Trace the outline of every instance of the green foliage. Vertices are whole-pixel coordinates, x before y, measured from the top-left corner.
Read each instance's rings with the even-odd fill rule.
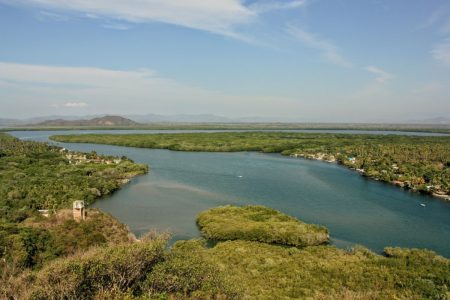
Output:
[[[124,179],[147,172],[147,167],[135,164],[128,160],[124,160],[117,164],[105,164],[102,160],[113,158],[95,156],[100,162],[71,162],[67,155],[82,155],[75,153],[63,151],[59,148],[42,143],[20,141],[0,132],[0,152],[6,154],[0,158],[0,219],[15,222],[21,221],[32,214],[38,209],[56,209],[70,206],[72,201],[81,199],[90,204],[100,196],[109,194],[120,187]]]
[[[345,250],[326,245],[307,246],[302,248],[243,240],[223,241],[208,249],[205,240],[178,241],[170,250],[165,251],[167,236],[154,236],[138,242],[96,248],[48,263],[42,269],[17,276],[8,282],[7,288],[1,296],[22,299],[447,299],[450,294],[450,261],[427,250],[393,248],[385,248],[385,256],[376,254],[362,247]],[[233,222],[267,223],[279,230],[294,220],[273,210],[261,207],[222,207],[210,211],[220,224],[222,218],[231,218]]]
[[[429,137],[386,135],[360,135],[281,132],[223,132],[221,133],[148,134],[119,135],[103,134],[97,134],[53,136],[53,140],[79,143],[83,142],[149,148],[169,149],[179,151],[205,151],[214,152],[257,151],[271,153],[279,153],[299,157],[335,161],[353,169],[361,169],[365,176],[388,182],[395,182],[404,187],[426,193],[440,193],[450,195],[450,137]]]
[[[72,219],[71,212],[63,210],[48,218],[39,218],[29,219],[22,224],[0,223],[0,255],[6,264],[14,264],[19,270],[27,268],[39,269],[46,263],[58,257],[71,255],[80,251],[84,251],[93,246],[105,246],[109,244],[116,244],[125,243],[131,241],[130,235],[126,226],[120,223],[110,216],[95,210],[89,210],[89,217],[83,222],[77,222]],[[0,262],[0,271],[4,266]]]
[[[165,237],[159,237],[154,240],[105,248],[93,249],[83,254],[74,256],[68,259],[58,260],[52,263],[37,273],[29,293],[28,297],[32,299],[85,299],[92,298],[98,293],[102,291],[114,289],[123,292],[134,289],[138,286],[148,272],[162,259],[165,246],[167,241]]]
[[[111,246],[104,248],[92,248],[83,254],[79,253],[68,258],[55,260],[37,272],[27,274],[16,279],[12,286],[22,286],[23,290],[13,290],[5,294],[10,297],[32,299],[168,299],[190,298],[195,299],[238,299],[242,298],[238,288],[226,280],[223,273],[212,263],[195,253],[196,249],[203,249],[201,244],[180,242],[169,252],[164,252],[167,240],[167,235],[159,235],[144,238],[139,242]]]
[[[309,298],[330,299],[447,299],[450,285],[450,261],[431,252],[418,250],[410,252],[408,257],[385,257],[372,253],[366,249],[358,249],[349,252],[330,246],[316,246],[301,248],[279,246],[242,240],[221,242],[212,248],[196,249],[196,253],[217,266],[229,280],[243,288],[244,298],[251,299],[259,298],[270,299],[305,299]],[[189,241],[187,243],[197,243]]]
[[[202,234],[209,238],[217,234],[225,241],[231,225],[233,234],[229,235],[228,241],[221,242],[212,248],[203,247],[200,241],[186,241],[181,243],[177,250],[187,254],[194,253],[210,263],[215,264],[231,283],[237,284],[243,288],[242,294],[249,299],[261,297],[265,299],[302,299],[306,298],[329,299],[448,299],[450,292],[450,261],[428,250],[393,248],[385,248],[385,256],[378,255],[363,247],[356,247],[347,251],[330,246],[310,246],[301,248],[272,245],[270,240],[258,239],[259,242],[249,241],[246,233],[253,223],[263,222],[269,229],[282,231],[286,221],[296,220],[264,207],[247,207],[241,208],[226,206],[205,211],[198,216],[206,223],[205,227],[215,234]]]
[[[143,285],[144,294],[154,296],[159,295],[164,298],[169,295],[178,299],[181,298],[208,298],[239,299],[243,296],[239,293],[239,288],[229,282],[216,266],[204,258],[198,250],[202,248],[202,243],[190,242],[184,242],[182,241],[175,244],[172,250],[166,256],[165,260],[156,266],[148,276]]]
[[[81,250],[85,250],[92,246],[128,240],[128,230],[124,225],[120,224],[111,217],[94,211],[86,222],[78,223],[71,220],[71,215],[61,217],[60,210],[55,214],[56,209],[71,207],[72,201],[82,199],[89,204],[102,195],[107,195],[120,187],[125,179],[147,172],[148,168],[142,165],[138,165],[125,158],[119,160],[113,157],[100,157],[95,152],[85,155],[88,160],[72,161],[67,157],[82,156],[84,154],[71,152],[42,143],[22,141],[0,132],[0,273],[6,270],[21,270],[25,268],[40,268],[46,262],[57,257],[68,255]],[[51,215],[48,219],[41,216],[37,211],[39,209],[49,209]]]
[[[40,267],[47,260],[53,259],[57,256],[59,251],[54,246],[54,237],[48,230],[40,228],[20,227],[7,224],[0,224],[0,248],[3,248],[0,257],[3,257],[4,261],[14,263],[17,267],[22,269],[25,268]],[[2,268],[0,263],[0,265],[0,271]]]
[[[95,153],[86,154],[88,161],[76,165],[58,148],[39,143],[20,141],[0,133],[0,297],[15,299],[248,299],[262,298],[267,299],[448,299],[450,294],[450,261],[430,251],[414,249],[386,248],[384,257],[359,246],[347,252],[331,246],[317,245],[329,239],[325,228],[307,224],[268,208],[251,206],[241,208],[228,206],[209,210],[199,215],[198,222],[206,238],[225,240],[208,249],[202,240],[181,241],[175,244],[171,250],[165,250],[167,237],[161,236],[136,242],[130,240],[126,227],[107,215],[90,209],[87,221],[77,223],[70,219],[70,211],[60,210],[69,205],[73,199],[83,199],[89,202],[118,188],[123,180],[146,171],[146,167],[136,165],[123,158],[119,164],[107,164]],[[365,168],[365,175],[388,181],[402,177],[413,188],[420,189],[424,184],[439,185],[441,190],[448,188],[449,138],[428,138],[297,134],[293,133],[226,133],[207,135],[161,135],[146,137],[117,137],[116,143],[132,142],[136,146],[158,147],[179,150],[208,151],[238,151],[242,150],[272,152],[315,158],[335,158],[341,163],[353,168]],[[47,219],[35,212],[37,208],[59,209]],[[109,143],[111,136],[94,136],[96,142]]]
[[[210,209],[199,214],[197,218],[197,223],[204,237],[211,240],[245,240],[276,244],[302,247],[327,243],[329,240],[328,230],[326,228],[304,223],[292,217],[285,215],[278,211],[262,206],[250,206],[238,207],[229,205]]]

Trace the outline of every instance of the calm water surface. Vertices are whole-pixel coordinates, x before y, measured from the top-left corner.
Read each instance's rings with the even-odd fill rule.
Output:
[[[428,248],[450,258],[450,203],[429,197],[408,192],[393,186],[366,179],[354,172],[334,164],[259,153],[207,153],[144,149],[102,145],[57,143],[69,149],[83,151],[96,151],[100,154],[115,155],[126,155],[137,162],[150,164],[150,174],[138,177],[111,196],[100,200],[92,205],[112,214],[131,228],[138,236],[153,228],[173,231],[175,240],[196,237],[200,234],[195,225],[195,215],[204,209],[225,204],[259,204],[269,206],[308,222],[325,225],[330,229],[334,244],[340,247],[347,247],[358,243],[379,252],[386,246]],[[50,134],[75,134],[79,131],[60,132],[11,132],[16,137],[35,140],[47,141]],[[422,208],[421,203],[427,204]]]

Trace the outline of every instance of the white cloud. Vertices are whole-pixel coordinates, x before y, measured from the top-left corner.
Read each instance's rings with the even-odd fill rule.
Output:
[[[277,10],[292,9],[303,7],[307,4],[307,0],[296,0],[292,1],[262,1],[256,2],[249,6],[250,9],[255,12],[260,13],[265,13],[271,11]]]
[[[427,29],[431,28],[437,31],[437,33],[442,34],[440,35],[445,35],[450,32],[450,7],[447,3],[447,5],[443,5],[438,8],[438,9],[434,11],[424,23],[420,25],[419,29]]]
[[[86,107],[89,105],[85,102],[67,102],[63,104],[64,107],[71,108],[81,108]]]
[[[48,21],[46,20],[56,21],[60,22],[67,21],[70,19],[68,16],[51,12],[44,11],[40,11],[36,16],[37,19],[41,21]]]
[[[256,42],[240,33],[237,27],[253,23],[264,13],[275,10],[296,9],[305,6],[308,0],[290,0],[286,1],[268,0],[261,0],[248,4],[243,0],[114,0],[97,0],[93,1],[79,0],[0,0],[0,3],[35,7],[49,11],[42,13],[41,18],[68,18],[61,13],[75,13],[79,17],[106,21],[102,26],[106,28],[124,30],[129,28],[124,22],[141,23],[159,22],[201,30],[230,37],[252,43]],[[120,25],[115,22],[119,21]]]
[[[302,104],[301,100],[283,96],[279,97],[264,95],[236,95],[189,85],[159,76],[156,72],[147,69],[127,71],[85,67],[61,67],[37,65],[29,65],[0,62],[0,103],[2,107],[0,114],[7,116],[25,115],[30,116],[56,114],[70,114],[74,111],[81,111],[89,106],[89,113],[136,114],[154,113],[165,114],[190,114],[209,113],[234,117],[251,115],[268,116],[293,117],[297,116]],[[67,102],[68,99],[82,99],[84,102],[74,101]]]
[[[49,86],[53,88],[58,85],[67,89],[77,89],[75,90],[85,89],[106,88],[114,85],[115,81],[131,80],[129,81],[155,77],[156,73],[150,70],[144,69],[136,71],[121,71],[97,68],[85,67],[71,67],[36,65],[17,64],[0,62],[0,79],[11,81],[33,86],[39,88],[45,88]]]
[[[423,29],[431,27],[435,25],[445,16],[446,12],[443,8],[444,7],[439,7],[439,9],[435,10],[428,18],[428,19],[419,26]]]
[[[79,13],[83,16],[93,16],[114,19],[136,23],[147,22],[160,22],[192,28],[234,37],[239,35],[234,30],[234,26],[251,22],[257,15],[256,13],[244,5],[238,0],[216,0],[212,1],[198,0],[99,0],[92,1],[80,0],[60,1],[62,0],[20,0],[16,1],[8,0],[0,0],[0,2],[11,4],[20,4],[29,6],[33,6],[61,11],[66,11]]]
[[[450,39],[446,39],[440,43],[434,46],[434,47],[431,52],[432,56],[437,60],[446,64],[450,66]]]
[[[323,57],[333,64],[344,67],[350,67],[353,65],[348,61],[339,53],[339,48],[331,42],[321,38],[298,27],[292,25],[288,25],[286,30],[290,35],[299,40],[309,47],[319,50],[322,53]]]
[[[375,80],[380,83],[383,83],[394,78],[394,75],[391,74],[377,67],[373,66],[368,66],[364,69],[367,71],[376,75],[376,76]]]

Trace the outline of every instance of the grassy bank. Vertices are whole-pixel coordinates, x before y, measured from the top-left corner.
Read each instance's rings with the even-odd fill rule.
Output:
[[[319,134],[313,133],[267,132],[234,132],[230,133],[196,133],[174,134],[142,134],[122,135],[114,134],[58,135],[50,137],[55,141],[79,143],[93,143],[148,148],[166,149],[178,151],[199,151],[220,152],[257,151],[269,153],[281,153],[285,155],[330,161],[335,161],[350,168],[358,170],[365,176],[379,180],[396,184],[400,186],[425,193],[450,197],[450,137],[430,137],[379,135]]]

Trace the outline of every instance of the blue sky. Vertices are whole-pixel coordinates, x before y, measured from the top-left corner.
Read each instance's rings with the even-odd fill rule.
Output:
[[[434,0],[365,0],[288,0],[284,1],[194,0],[98,0],[94,1],[74,0],[0,0],[0,118],[10,118],[49,115],[126,114],[213,114],[231,117],[259,116],[281,121],[326,122],[388,122],[416,120],[450,115],[450,2]]]

